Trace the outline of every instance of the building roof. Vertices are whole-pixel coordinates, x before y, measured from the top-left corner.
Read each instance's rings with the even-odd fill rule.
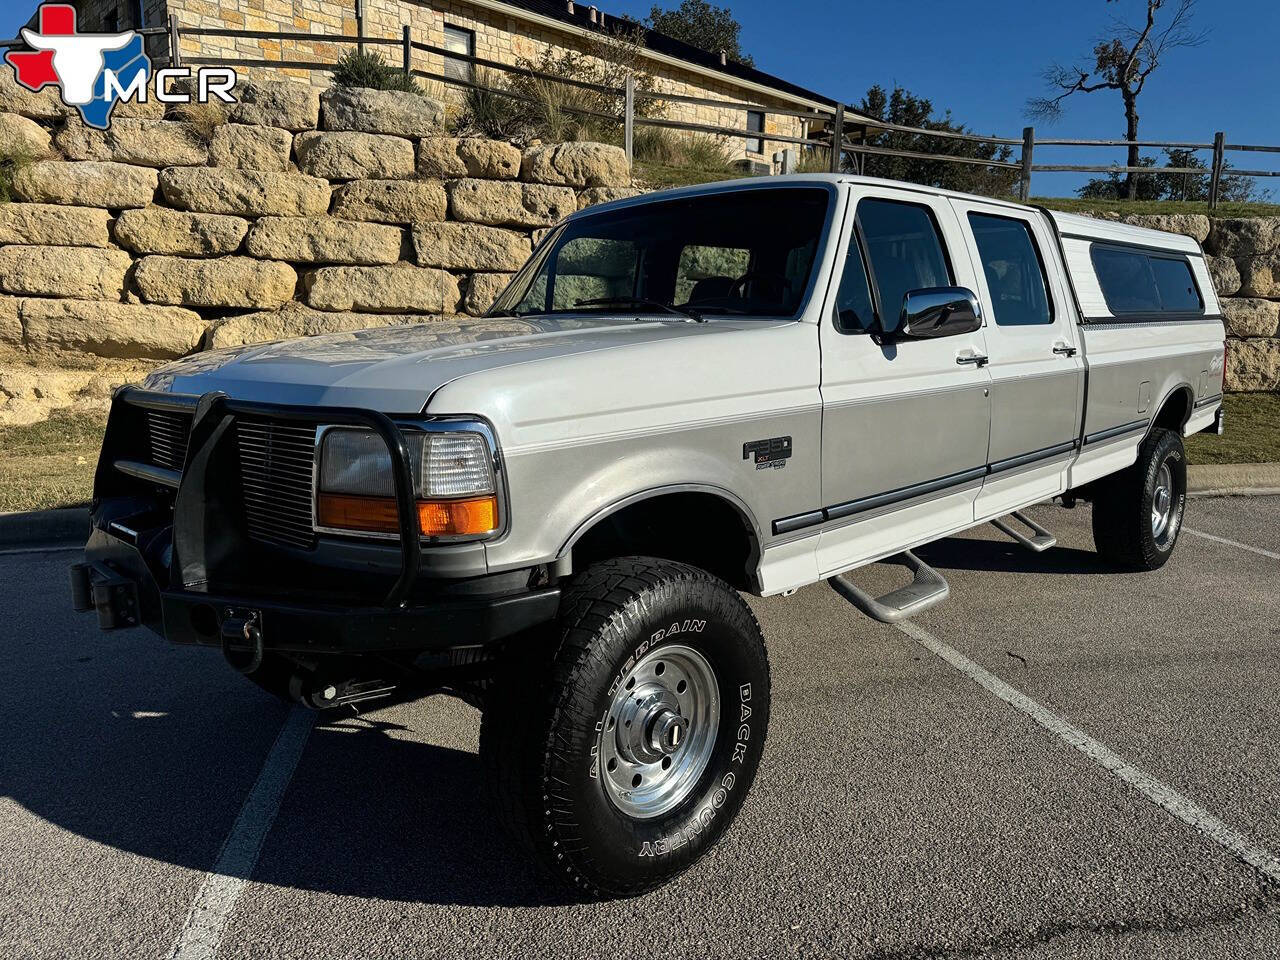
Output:
[[[601,12],[605,27],[615,26],[619,27],[640,26],[643,32],[646,48],[724,75],[729,82],[735,79],[776,90],[780,93],[834,107],[838,101],[742,63],[729,60],[722,65],[718,53],[705,51],[677,39],[647,28],[633,21]],[[571,13],[567,0],[502,0],[502,5],[519,9],[581,29],[599,29],[599,25],[591,22],[592,7],[585,3],[575,2]]]

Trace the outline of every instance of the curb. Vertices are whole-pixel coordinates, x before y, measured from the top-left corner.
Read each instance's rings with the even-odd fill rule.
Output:
[[[89,531],[89,513],[86,507],[13,513],[0,513],[0,548],[40,544],[68,543],[87,539]]]
[[[1257,463],[1253,464],[1193,465],[1188,467],[1187,478],[1188,496],[1255,495],[1280,494],[1280,463]]]

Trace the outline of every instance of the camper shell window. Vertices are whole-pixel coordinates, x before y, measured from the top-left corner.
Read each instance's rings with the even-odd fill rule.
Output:
[[[1099,284],[1111,313],[1117,316],[1134,315],[1198,315],[1203,313],[1203,302],[1187,259],[1172,253],[1168,254],[1136,248],[1094,244],[1091,248],[1091,258]]]

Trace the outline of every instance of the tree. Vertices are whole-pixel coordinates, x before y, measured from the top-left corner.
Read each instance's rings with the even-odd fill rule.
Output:
[[[684,42],[699,49],[713,53],[724,51],[729,59],[754,67],[754,60],[740,49],[741,26],[730,9],[714,6],[704,0],[683,0],[677,9],[666,10],[654,5],[645,24],[657,32]]]
[[[871,175],[991,196],[1007,196],[1012,192],[1019,173],[1011,169],[933,160],[863,154],[863,172]],[[854,108],[860,114],[882,122],[925,129],[959,133],[971,132],[964,124],[956,122],[948,109],[939,117],[934,117],[934,106],[930,100],[918,97],[901,87],[896,87],[888,94],[882,86],[874,85]],[[898,150],[966,157],[1009,163],[1013,154],[1008,146],[974,142],[869,128],[864,142],[872,146]]]
[[[1126,119],[1126,140],[1137,140],[1139,125],[1138,99],[1151,75],[1161,64],[1168,53],[1177,48],[1198,46],[1206,36],[1192,28],[1196,0],[1145,0],[1145,18],[1137,26],[1113,17],[1110,27],[1097,41],[1092,52],[1092,60],[1084,59],[1074,65],[1053,64],[1044,72],[1044,78],[1054,95],[1029,99],[1026,110],[1031,117],[1053,123],[1062,115],[1064,101],[1076,94],[1112,90],[1120,92]],[[1126,174],[1126,194],[1129,199],[1137,198],[1138,174]],[[1127,166],[1139,166],[1139,147],[1129,146]],[[1120,0],[1105,0],[1110,4]]]
[[[1153,169],[1151,174],[1136,174],[1136,194],[1134,199],[1143,200],[1206,201],[1209,195],[1211,172],[1207,164],[1190,149],[1166,148],[1164,168],[1180,168],[1201,171],[1193,174],[1161,173],[1154,157],[1141,156],[1136,166]],[[1118,173],[1108,173],[1105,177],[1094,178],[1077,190],[1078,196],[1087,199],[1116,200],[1126,197],[1128,183],[1126,177]],[[1255,198],[1256,182],[1253,178],[1230,172],[1230,164],[1225,162],[1219,185],[1219,199],[1228,202],[1244,202]]]

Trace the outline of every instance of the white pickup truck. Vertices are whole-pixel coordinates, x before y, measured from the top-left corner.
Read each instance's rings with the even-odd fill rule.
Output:
[[[1117,566],[1154,570],[1171,555],[1185,505],[1184,435],[1220,426],[1225,327],[1200,247],[1185,237],[892,182],[834,175],[756,179],[652,195],[587,209],[552,229],[485,318],[455,327],[395,327],[202,354],[172,364],[115,396],[96,481],[86,559],[72,568],[74,601],[108,628],[145,624],[174,642],[220,647],[229,662],[269,692],[319,708],[342,709],[440,690],[482,707],[481,751],[503,821],[544,866],[588,896],[625,896],[658,886],[696,861],[732,823],[759,766],[770,712],[770,677],[761,630],[740,592],[769,596],[827,580],[867,615],[891,622],[946,598],[947,582],[909,551],[988,521],[1033,550],[1049,549],[1053,536],[1015,512],[1051,498],[1091,501],[1097,549]],[[908,565],[912,583],[881,597],[860,588],[849,572],[885,558]]]

